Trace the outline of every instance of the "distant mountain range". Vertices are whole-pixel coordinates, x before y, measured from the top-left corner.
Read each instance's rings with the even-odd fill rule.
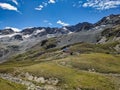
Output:
[[[8,42],[10,39],[15,40],[13,39],[18,40],[22,40],[32,38],[36,38],[44,36],[48,37],[48,38],[57,36],[61,35],[74,33],[82,31],[95,30],[102,29],[107,27],[111,27],[115,25],[120,24],[120,15],[112,15],[105,17],[101,19],[101,20],[94,24],[86,22],[75,24],[77,25],[69,26],[65,26],[61,28],[57,28],[43,27],[39,27],[27,28],[19,32],[17,32],[11,29],[12,28],[1,30],[0,31],[0,38],[1,40],[5,38],[8,38],[9,39]]]
[[[27,28],[19,32],[15,31],[14,30],[10,28],[8,29],[0,30],[0,60],[3,60],[7,58],[13,54],[17,53],[21,53],[24,52],[38,43],[49,38],[56,38],[58,44],[57,45],[58,47],[63,46],[80,42],[98,43],[103,43],[107,41],[107,37],[109,37],[109,34],[115,36],[117,33],[117,37],[119,37],[120,37],[120,33],[119,30],[115,32],[112,32],[113,27],[114,28],[118,28],[120,25],[120,14],[116,15],[112,15],[102,18],[101,20],[94,24],[86,22],[76,24],[76,25],[69,26],[65,26],[61,28],[57,28],[43,27],[39,27]],[[115,39],[117,40],[119,38]],[[107,28],[107,32],[106,30]]]

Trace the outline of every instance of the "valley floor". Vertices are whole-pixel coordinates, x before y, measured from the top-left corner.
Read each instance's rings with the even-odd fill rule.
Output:
[[[10,90],[16,90],[17,87],[15,86],[14,88],[14,85],[19,84],[21,84],[17,90],[23,90],[25,89],[32,90],[76,90],[119,90],[120,88],[120,57],[119,55],[115,55],[99,53],[90,53],[88,54],[82,54],[69,56],[65,58],[60,59],[48,60],[47,58],[43,60],[45,61],[40,61],[39,59],[35,61],[19,61],[7,62],[0,65],[0,73],[1,71],[0,78],[1,76],[0,83],[1,81],[0,85],[3,89],[1,90],[8,90],[7,88],[12,87]],[[26,88],[20,89],[21,88],[24,86],[20,86],[23,85],[25,85]],[[11,84],[7,83],[10,82]],[[3,85],[4,83],[4,87]]]

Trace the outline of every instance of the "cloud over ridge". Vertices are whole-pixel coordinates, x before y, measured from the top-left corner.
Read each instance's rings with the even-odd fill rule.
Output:
[[[58,19],[57,24],[59,24],[63,26],[69,26],[69,24],[64,22],[60,20],[59,21]]]

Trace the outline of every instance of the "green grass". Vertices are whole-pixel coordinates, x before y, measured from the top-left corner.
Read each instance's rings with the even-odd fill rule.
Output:
[[[34,75],[35,76],[41,76],[47,78],[54,77],[59,79],[60,81],[58,87],[62,88],[62,90],[75,90],[75,88],[82,88],[82,90],[117,90],[118,88],[117,84],[114,83],[115,79],[111,77],[105,76],[101,74],[88,72],[88,69],[95,69],[95,71],[102,73],[120,73],[120,57],[118,54],[117,56],[109,54],[99,53],[90,53],[88,54],[84,54],[69,56],[66,58],[59,59],[55,59],[51,61],[38,61],[40,60],[32,61],[17,61],[7,62],[0,65],[0,72],[5,73],[11,73],[15,75],[16,75],[22,72],[28,72]],[[62,65],[61,62],[65,62],[66,64],[67,65]]]
[[[47,46],[51,45],[51,42],[48,41],[48,42],[41,47],[41,42],[30,50],[24,53],[13,57],[7,62],[0,64],[0,73],[11,73],[15,75],[16,75],[22,72],[28,72],[34,75],[35,76],[41,76],[46,78],[55,77],[61,80],[60,81],[59,85],[57,86],[63,89],[61,90],[74,90],[79,87],[80,88],[83,90],[118,90],[118,87],[116,83],[114,82],[116,79],[112,77],[105,76],[104,74],[99,74],[102,73],[115,73],[120,74],[120,55],[118,54],[114,54],[114,52],[116,52],[113,47],[120,43],[118,42],[114,42],[103,44],[96,44],[84,43],[80,43],[74,44],[69,46],[69,49],[74,52],[72,53],[75,55],[70,55],[63,52],[62,51],[60,48],[54,48],[46,49]],[[88,72],[89,69],[95,69],[96,72]],[[45,52],[44,54],[40,55],[38,54],[41,52]],[[54,42],[54,39],[49,40],[51,41]],[[61,64],[63,61],[65,64],[66,65]]]
[[[63,66],[61,66],[57,64],[54,62],[50,62],[46,63],[42,63],[29,66],[25,67],[23,67],[23,71],[26,72],[32,73],[34,75],[47,77],[45,78],[54,77],[61,79],[60,80],[60,82],[59,87],[60,87],[64,90],[74,90],[79,87],[86,90],[88,89],[88,90],[92,89],[90,90],[115,90],[115,86],[114,85],[111,81],[110,78],[97,74],[93,73],[83,72],[85,71],[80,71],[70,68]]]
[[[10,61],[0,64],[0,73],[13,73],[16,69],[16,68],[28,66],[38,63],[39,63],[41,62],[28,61]]]
[[[13,83],[6,80],[4,80],[0,78],[0,90],[26,90],[25,86],[21,86],[23,85]]]
[[[114,37],[118,37],[118,35],[120,31],[120,25],[118,25],[114,26],[115,27],[105,29],[102,33],[102,37],[103,36],[107,37],[107,41],[112,41]]]
[[[95,69],[96,72],[107,73],[120,73],[120,58],[119,54],[118,56],[108,54],[98,53],[92,53],[90,54],[82,54],[77,56],[69,57],[65,59],[59,61],[59,63],[62,62],[67,62],[65,63],[69,65],[67,66],[71,66],[78,69],[82,70],[86,70],[88,71],[90,69]]]
[[[74,52],[87,53],[93,53],[91,52],[96,53],[111,53],[112,54],[113,52],[113,55],[115,51],[116,52],[114,48],[117,44],[120,44],[120,43],[116,41],[117,42],[111,42],[103,44],[99,44],[85,43],[78,43],[70,46],[70,50]]]

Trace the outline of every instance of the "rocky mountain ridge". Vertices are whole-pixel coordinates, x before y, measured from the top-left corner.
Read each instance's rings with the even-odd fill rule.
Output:
[[[61,28],[57,28],[43,27],[36,27],[23,29],[22,31],[18,32],[16,32],[10,28],[8,29],[0,30],[0,40],[8,37],[16,40],[23,40],[27,38],[36,38],[44,36],[47,36],[48,38],[55,37],[61,35],[74,33],[83,31],[94,30],[98,30],[98,28],[104,29],[104,27],[111,27],[115,25],[120,24],[120,15],[113,15],[112,13],[112,15],[102,18],[101,20],[94,24],[89,23],[87,22],[79,23],[75,25],[69,26],[65,26]]]
[[[97,23],[93,24],[86,22],[81,23],[71,26],[65,26],[61,28],[57,28],[43,27],[39,27],[27,28],[19,32],[17,32],[11,29],[12,28],[8,29],[0,30],[0,60],[5,60],[5,59],[13,54],[13,55],[16,53],[22,53],[24,52],[38,43],[49,38],[56,38],[57,44],[57,45],[55,46],[60,47],[76,43],[80,42],[97,43],[103,43],[107,41],[109,41],[107,37],[113,35],[113,37],[116,36],[116,32],[118,37],[120,36],[119,35],[119,28],[115,31],[112,33],[113,30],[111,29],[114,27],[119,27],[120,25],[120,16],[119,14],[117,15],[111,15],[103,18],[99,21]],[[109,35],[107,35],[107,33],[108,31]],[[115,40],[120,39],[118,38],[117,39],[113,39]]]

